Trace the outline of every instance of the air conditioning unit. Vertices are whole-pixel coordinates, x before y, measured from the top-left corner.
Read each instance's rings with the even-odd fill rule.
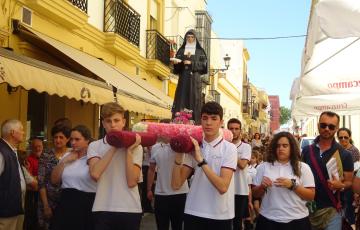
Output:
[[[21,22],[30,26],[32,26],[32,10],[23,6],[22,9],[22,11],[21,16],[22,14]]]

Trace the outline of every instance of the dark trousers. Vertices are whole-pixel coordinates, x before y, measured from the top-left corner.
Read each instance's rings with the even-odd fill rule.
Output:
[[[199,217],[191,215],[185,214],[184,217],[184,230],[231,230],[232,224],[232,219],[222,220],[217,220]]]
[[[152,205],[151,207],[151,203],[147,198],[147,174],[149,167],[150,166],[142,166],[143,181],[140,185],[141,202],[143,210],[143,212],[152,212],[153,210]]]
[[[248,207],[248,196],[244,195],[235,195],[235,216],[233,220],[233,230],[242,230],[242,221],[246,216],[247,211]]]
[[[353,189],[346,189],[344,192],[343,198],[344,200],[344,208],[345,216],[349,223],[351,224],[355,224],[355,208],[353,205],[354,200],[353,198],[354,194],[352,190]]]
[[[38,219],[38,208],[39,192],[37,191],[28,191],[26,192],[25,201],[25,210],[24,225],[24,229],[29,230],[36,230],[39,228]]]
[[[184,211],[186,198],[186,194],[178,194],[176,195],[155,195],[155,213],[157,228],[159,230],[169,230],[169,225],[171,221],[171,230],[182,230],[182,227]]]
[[[93,230],[94,225],[93,220],[92,208],[94,201],[95,197],[95,193],[89,193],[81,191],[74,189],[62,189],[60,201],[55,211],[53,223],[50,230]]]
[[[94,230],[138,230],[140,229],[140,225],[142,214],[140,213],[134,213],[114,212],[94,212],[94,221],[95,223]]]
[[[261,215],[259,215],[256,225],[256,229],[254,230],[311,230],[311,225],[308,217],[291,221],[288,223],[281,223],[270,220]]]

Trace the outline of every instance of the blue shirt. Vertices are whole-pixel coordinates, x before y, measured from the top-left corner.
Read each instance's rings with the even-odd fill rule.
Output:
[[[351,153],[345,149],[338,143],[334,139],[330,148],[320,154],[320,150],[318,146],[319,136],[314,140],[314,144],[304,147],[302,153],[302,157],[303,161],[309,165],[313,173],[315,181],[315,199],[316,205],[318,209],[329,207],[333,207],[333,204],[327,194],[328,194],[321,183],[320,178],[312,164],[310,156],[310,148],[313,148],[313,151],[318,164],[326,180],[328,180],[329,176],[327,172],[326,165],[327,162],[338,149],[342,163],[344,173],[345,172],[351,172],[354,170],[354,166]]]

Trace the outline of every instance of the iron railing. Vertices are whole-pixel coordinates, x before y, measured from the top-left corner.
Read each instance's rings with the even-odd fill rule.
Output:
[[[134,44],[139,47],[140,37],[140,14],[138,13],[126,3],[122,0],[105,0],[105,7],[104,32],[114,32],[118,34],[128,40],[129,42]]]
[[[146,43],[147,41],[146,52],[146,57],[149,59],[156,59],[160,61],[167,66],[171,65],[170,64],[170,42],[162,35],[157,31],[155,30],[147,30]]]
[[[82,11],[86,13],[87,13],[87,9],[88,1],[86,0],[67,0],[70,2],[75,6],[81,10]]]

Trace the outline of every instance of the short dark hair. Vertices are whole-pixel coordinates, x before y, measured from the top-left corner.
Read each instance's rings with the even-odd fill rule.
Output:
[[[201,111],[201,115],[206,114],[204,113],[211,115],[219,115],[221,120],[223,119],[223,110],[222,106],[218,103],[213,101],[209,102],[208,102],[203,105]]]
[[[240,126],[240,130],[242,126],[242,125],[241,121],[239,119],[235,118],[231,118],[227,123],[227,127],[229,127],[229,124],[234,123],[241,125]]]
[[[340,121],[340,117],[337,113],[330,111],[325,111],[321,113],[319,119],[320,122],[321,117],[324,115],[331,117],[335,117],[334,116],[336,117],[338,121],[337,123],[338,125]]]
[[[89,141],[90,143],[92,140],[92,138],[90,130],[84,125],[78,125],[76,126],[70,130],[73,131],[78,131],[84,138],[84,139]]]
[[[54,126],[51,130],[51,134],[53,138],[56,135],[54,134],[60,133],[65,134],[63,135],[67,138],[69,138],[71,133],[71,128],[66,126],[60,125],[56,125],[58,126]]]

